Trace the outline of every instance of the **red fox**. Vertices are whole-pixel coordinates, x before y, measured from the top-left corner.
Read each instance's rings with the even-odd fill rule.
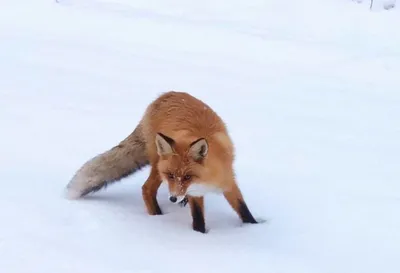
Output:
[[[140,122],[131,134],[116,146],[86,162],[75,174],[67,186],[67,193],[70,199],[80,198],[88,194],[99,190],[110,184],[134,173],[144,166],[151,165],[149,176],[142,187],[142,196],[149,215],[161,215],[162,212],[157,201],[157,192],[162,182],[167,182],[169,191],[169,201],[185,205],[189,202],[192,218],[192,229],[206,234],[204,215],[204,195],[210,192],[218,192],[223,194],[229,204],[236,212],[243,223],[258,223],[253,216],[247,206],[236,182],[233,168],[234,154],[234,147],[224,122],[207,104],[185,92],[170,91],[161,95],[148,106]]]

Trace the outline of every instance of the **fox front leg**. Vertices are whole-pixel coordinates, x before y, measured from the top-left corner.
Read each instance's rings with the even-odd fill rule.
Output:
[[[150,174],[148,178],[142,187],[142,196],[149,215],[162,215],[162,212],[157,201],[157,191],[161,184],[161,179],[156,169],[157,168],[152,167]]]
[[[233,183],[233,185],[230,191],[226,191],[225,190],[224,195],[226,199],[231,206],[236,212],[241,219],[243,223],[247,223],[256,224],[258,223],[253,216],[248,207],[243,197],[239,188],[236,183]]]
[[[194,231],[197,231],[203,233],[207,233],[206,227],[205,227],[204,206],[204,197],[189,197],[189,202],[191,210],[192,220],[192,227]]]

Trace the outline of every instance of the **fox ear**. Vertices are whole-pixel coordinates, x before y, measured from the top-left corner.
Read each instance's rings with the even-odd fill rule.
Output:
[[[196,161],[201,161],[207,156],[208,150],[208,144],[206,140],[207,139],[201,138],[191,143],[189,153],[193,158]]]
[[[159,156],[170,154],[174,152],[173,147],[175,143],[175,141],[171,138],[163,134],[157,132],[156,139],[157,152]]]

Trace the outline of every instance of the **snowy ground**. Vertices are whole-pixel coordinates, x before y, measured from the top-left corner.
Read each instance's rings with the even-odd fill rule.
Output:
[[[359,4],[345,0],[199,1],[60,0],[60,5],[50,0],[24,1],[2,0],[0,11],[0,120],[1,124],[0,271],[6,273],[89,273],[249,272],[291,273],[399,273],[400,267],[400,10],[371,12],[367,3]],[[221,196],[211,196],[206,199],[206,222],[210,232],[205,235],[191,231],[189,210],[169,203],[165,186],[160,192],[159,201],[166,215],[153,217],[146,214],[141,196],[141,186],[148,174],[148,169],[84,200],[70,201],[63,197],[63,189],[78,167],[89,158],[109,148],[128,135],[138,122],[146,105],[160,93],[171,89],[189,92],[210,104],[226,120],[237,148],[237,176],[248,204],[255,216],[269,221],[261,225],[241,226],[237,217]]]

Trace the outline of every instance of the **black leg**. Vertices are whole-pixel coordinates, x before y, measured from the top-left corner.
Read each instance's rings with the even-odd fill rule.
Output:
[[[242,195],[240,190],[236,184],[234,184],[231,190],[227,191],[224,192],[224,196],[231,206],[236,212],[241,219],[243,223],[251,223],[256,224],[257,222],[254,218],[247,206]]]
[[[192,224],[193,230],[203,233],[206,233],[204,215],[204,201],[203,197],[190,197],[189,200],[190,205],[191,209],[192,219],[193,220]]]
[[[152,202],[153,202],[153,206],[155,209],[155,215],[162,215],[162,212],[160,208],[156,197],[153,197]]]
[[[245,202],[242,200],[238,200],[238,207],[240,218],[242,219],[243,223],[251,223],[256,224],[257,222],[254,218],[247,206]]]

